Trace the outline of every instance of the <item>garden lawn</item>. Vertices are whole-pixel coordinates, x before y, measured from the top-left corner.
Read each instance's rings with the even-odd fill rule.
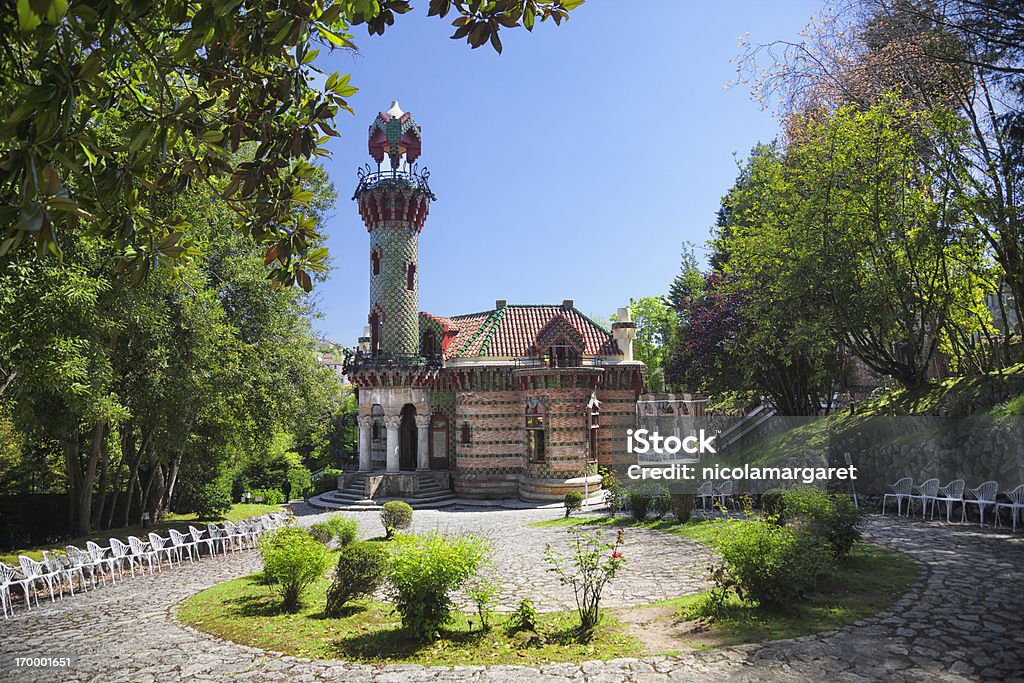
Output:
[[[179,608],[178,619],[195,628],[237,643],[314,659],[336,659],[377,664],[406,663],[436,666],[475,665],[534,665],[553,662],[577,662],[643,654],[641,643],[615,619],[606,614],[590,642],[582,643],[575,638],[578,616],[574,611],[542,615],[537,634],[523,632],[517,636],[505,633],[505,616],[493,616],[494,628],[482,633],[477,615],[459,614],[436,641],[420,644],[413,642],[401,628],[400,617],[390,604],[367,599],[353,601],[348,612],[339,618],[326,618],[323,613],[329,581],[324,578],[307,591],[302,609],[293,615],[278,611],[280,599],[270,587],[261,584],[257,574],[221,584],[193,596]]]
[[[189,524],[204,528],[206,522],[219,522],[225,520],[235,522],[282,510],[281,506],[273,505],[239,503],[232,506],[221,519],[199,520],[196,514],[169,514],[160,522],[144,528],[140,525],[97,531],[88,536],[75,538],[48,545],[43,545],[32,548],[14,550],[6,554],[0,554],[0,562],[18,565],[18,555],[25,555],[37,560],[42,560],[42,550],[53,550],[63,553],[66,545],[74,545],[84,549],[86,541],[93,541],[102,546],[108,546],[110,537],[126,540],[130,534],[144,539],[149,532],[155,532],[166,538],[171,527],[187,534]]]

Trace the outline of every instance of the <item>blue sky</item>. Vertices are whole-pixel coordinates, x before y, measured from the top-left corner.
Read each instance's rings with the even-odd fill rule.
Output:
[[[748,32],[755,42],[795,38],[821,2],[802,0],[700,3],[677,0],[637,3],[589,0],[560,27],[539,23],[531,35],[521,28],[502,32],[505,53],[499,56],[487,46],[472,51],[464,42],[450,40],[450,23],[426,16],[426,0],[417,0],[414,11],[399,18],[383,37],[370,37],[357,26],[358,55],[323,50],[317,66],[350,74],[359,91],[350,101],[356,116],[342,112],[326,167],[338,191],[338,204],[326,228],[334,270],[316,294],[324,318],[315,323],[319,333],[351,347],[365,326],[368,303],[368,236],[351,198],[358,167],[367,162],[366,131],[373,118],[396,98],[424,129],[421,165],[429,168],[436,199],[419,240],[420,309],[442,316],[489,310],[498,298],[514,303],[558,303],[569,297],[582,312],[605,319],[631,298],[664,294],[678,270],[683,241],[706,242],[721,197],[736,177],[736,163],[755,143],[775,137],[778,122],[740,87],[722,89],[734,77],[739,37]]]

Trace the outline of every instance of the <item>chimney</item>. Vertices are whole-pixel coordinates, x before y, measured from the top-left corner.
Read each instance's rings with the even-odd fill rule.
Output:
[[[563,309],[568,310],[572,310],[574,307],[574,301],[571,299],[563,300],[562,305]]]
[[[634,360],[633,355],[633,342],[636,332],[636,324],[631,321],[631,315],[629,307],[617,309],[616,322],[612,324],[612,333],[615,340],[623,354],[623,362],[631,362]]]
[[[507,306],[507,300],[502,299],[498,299],[495,303],[495,309],[501,309]]]

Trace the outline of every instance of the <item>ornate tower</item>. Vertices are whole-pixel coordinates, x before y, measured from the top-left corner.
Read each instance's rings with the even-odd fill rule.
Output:
[[[418,318],[418,238],[434,196],[427,183],[429,172],[418,170],[414,164],[421,153],[421,130],[409,113],[403,112],[395,100],[388,111],[380,113],[369,128],[369,152],[377,165],[376,172],[368,165],[359,171],[360,181],[354,196],[359,206],[359,212],[370,235],[369,266],[370,270],[369,353],[372,357],[386,357],[399,361],[411,362],[418,354],[419,341]],[[382,169],[386,156],[388,168]]]

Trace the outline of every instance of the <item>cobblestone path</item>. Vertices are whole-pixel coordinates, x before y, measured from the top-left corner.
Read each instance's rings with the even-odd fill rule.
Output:
[[[527,681],[531,683],[696,680],[755,681],[927,681],[1022,680],[1024,665],[1024,539],[961,525],[949,526],[875,517],[867,524],[868,539],[903,550],[922,566],[921,580],[892,609],[842,629],[796,639],[659,657],[633,658],[578,664],[556,664],[535,668],[499,667],[426,668],[411,666],[374,667],[340,662],[303,660],[224,642],[180,625],[174,618],[178,603],[201,589],[258,570],[260,561],[254,552],[213,559],[60,601],[0,623],[0,680],[175,681],[343,681],[384,683],[394,681]],[[526,522],[557,516],[553,510],[525,511],[417,512],[416,529],[487,534],[495,541],[497,566],[510,586],[503,598],[508,605],[527,593],[545,609],[568,606],[569,597],[546,570],[540,557],[547,542],[566,543],[563,528],[526,528]],[[608,606],[640,603],[697,589],[707,555],[699,546],[667,534],[627,530],[628,572],[608,596]],[[73,670],[11,669],[9,657],[72,654],[79,660]],[[381,534],[375,515],[359,515],[362,537]],[[300,516],[302,525],[318,520],[318,516]]]

